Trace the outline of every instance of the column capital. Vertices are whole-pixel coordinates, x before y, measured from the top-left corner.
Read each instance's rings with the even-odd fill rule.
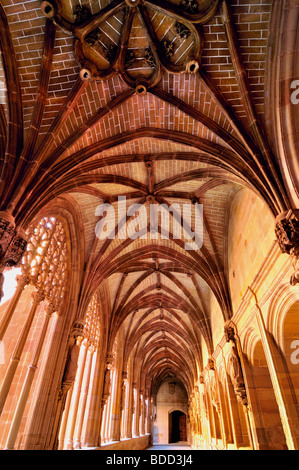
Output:
[[[46,307],[45,310],[45,315],[47,315],[51,316],[56,310],[55,305],[50,302],[49,302]]]
[[[43,292],[37,291],[33,291],[35,292],[32,292],[31,296],[33,300],[33,304],[37,304],[37,305],[45,299],[45,296]]]
[[[226,342],[230,342],[231,341],[235,342],[235,330],[233,324],[230,322],[229,322],[225,324],[224,329],[224,336],[226,340]]]
[[[111,368],[113,364],[114,357],[112,353],[107,353],[106,355],[106,359],[105,364],[106,362],[106,368],[112,369]]]

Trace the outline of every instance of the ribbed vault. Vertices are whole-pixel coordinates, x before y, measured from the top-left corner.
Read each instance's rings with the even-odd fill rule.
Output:
[[[25,55],[20,55],[20,44],[32,44],[26,24],[12,19],[9,2],[4,0],[0,9],[1,80],[6,90],[6,101],[0,105],[0,210],[12,216],[17,227],[25,231],[40,211],[58,199],[73,207],[80,219],[84,266],[76,307],[76,319],[84,319],[91,297],[104,286],[109,295],[105,300],[107,354],[111,353],[117,335],[122,335],[124,347],[123,366],[125,371],[131,359],[137,364],[135,369],[142,389],[152,394],[162,380],[173,375],[191,392],[203,366],[202,353],[213,354],[212,317],[223,324],[232,317],[228,267],[227,243],[230,209],[233,198],[243,188],[248,188],[261,198],[274,217],[293,206],[285,189],[278,160],[267,139],[266,124],[259,97],[265,92],[262,77],[254,89],[255,64],[241,27],[250,13],[250,1],[244,19],[238,12],[237,2],[217,1],[142,1],[84,2],[85,10],[75,1],[30,2],[31,10],[30,28],[36,27],[36,62],[26,63]],[[187,250],[184,230],[195,230],[195,212],[201,204],[203,208],[203,239],[200,248]],[[169,213],[169,234],[159,220],[155,232],[149,222],[151,205],[177,208]],[[106,216],[97,209],[104,204],[113,208],[115,219],[109,226],[111,238],[99,239],[95,227]],[[264,15],[266,25],[270,20],[268,1],[255,2],[256,12]],[[261,40],[258,54],[261,74],[266,58],[267,37]],[[187,205],[193,215],[186,226],[180,216]],[[133,236],[137,229],[136,214],[128,211],[133,204],[138,204],[138,239]],[[125,201],[125,215],[119,218],[119,198]],[[223,58],[217,55],[221,44]],[[180,238],[175,230],[180,227]]]

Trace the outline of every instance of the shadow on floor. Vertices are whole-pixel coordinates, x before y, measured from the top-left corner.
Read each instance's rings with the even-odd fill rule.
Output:
[[[185,442],[179,441],[181,442],[171,443],[170,444],[154,445],[149,447],[145,450],[158,450],[156,451],[163,450],[191,450],[191,446],[187,443],[189,442]]]

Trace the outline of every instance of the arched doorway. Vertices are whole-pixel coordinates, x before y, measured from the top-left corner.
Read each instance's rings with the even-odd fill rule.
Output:
[[[181,428],[183,429],[189,425],[186,419],[188,408],[188,396],[185,388],[179,381],[172,377],[163,381],[158,390],[156,397],[156,416],[153,425],[153,444],[165,445],[171,442],[179,442],[179,436],[176,437],[172,432],[174,423],[174,429],[179,429],[179,424],[177,424],[179,419],[173,412],[176,412],[185,415],[185,419],[181,417]],[[188,434],[187,430],[184,434]],[[186,424],[184,424],[184,419]]]
[[[181,411],[177,410],[174,411],[170,413],[169,414],[169,443],[173,443],[181,441],[187,442],[187,429],[186,414]]]

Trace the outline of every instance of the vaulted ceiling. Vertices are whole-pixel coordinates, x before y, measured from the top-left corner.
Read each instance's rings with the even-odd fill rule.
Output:
[[[25,228],[45,205],[58,198],[74,205],[82,219],[85,268],[78,302],[79,314],[85,311],[92,295],[104,281],[108,287],[110,307],[109,337],[112,345],[119,327],[123,324],[126,334],[125,359],[133,352],[142,362],[145,380],[153,378],[157,381],[174,373],[188,387],[201,362],[202,344],[211,353],[213,349],[211,326],[212,307],[217,302],[224,322],[232,316],[228,271],[227,239],[230,208],[234,195],[244,187],[249,188],[262,198],[275,217],[289,206],[274,151],[268,141],[264,105],[264,89],[271,4],[269,0],[248,1],[188,0],[113,0],[66,1],[55,0],[51,2],[3,0],[0,9],[1,81],[0,132],[1,210],[10,210],[17,224]],[[123,227],[128,226],[127,236],[101,240],[95,235],[95,228],[100,219],[96,212],[99,205],[105,203],[113,206],[117,215],[118,196],[125,196],[127,208],[135,202],[145,207],[140,225],[146,228],[151,204],[187,205],[203,204],[203,244],[200,249],[186,250],[182,238],[152,236],[146,229],[144,237],[134,240],[129,234],[132,217],[128,216]],[[116,234],[121,229],[116,219]]]

